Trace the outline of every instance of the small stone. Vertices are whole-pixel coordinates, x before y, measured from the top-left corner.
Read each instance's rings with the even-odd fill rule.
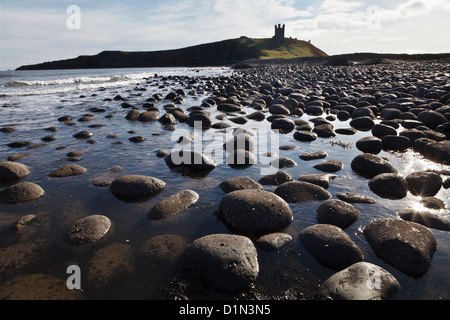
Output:
[[[394,168],[385,160],[375,155],[365,153],[354,158],[351,164],[352,169],[359,174],[364,177],[368,178],[372,178],[379,174],[386,173],[398,173],[398,171]]]
[[[14,228],[16,231],[20,231],[33,222],[39,219],[38,215],[30,214],[22,217],[14,224]]]

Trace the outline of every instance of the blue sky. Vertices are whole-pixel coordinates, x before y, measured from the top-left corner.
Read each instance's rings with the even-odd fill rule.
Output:
[[[401,53],[431,53],[450,52],[450,0],[350,0],[163,0],[137,1],[99,0],[95,1],[79,0],[0,0],[0,70],[13,69],[21,65],[72,58],[82,55],[93,55],[105,50],[148,51],[172,49],[245,36],[257,38],[267,38],[273,36],[275,24],[281,23],[286,24],[286,36],[310,41],[328,54],[360,52]],[[71,15],[66,9],[75,4],[80,10],[80,29],[67,28],[67,21]]]

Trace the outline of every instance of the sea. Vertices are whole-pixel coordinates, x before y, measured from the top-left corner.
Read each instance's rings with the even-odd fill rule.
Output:
[[[125,119],[131,105],[141,110],[146,103],[154,104],[164,114],[164,107],[175,102],[164,99],[171,91],[184,90],[183,99],[175,105],[187,113],[200,108],[207,99],[224,88],[222,79],[241,76],[228,67],[209,68],[162,68],[29,71],[0,71],[0,128],[13,128],[13,132],[0,132],[0,161],[6,161],[11,155],[24,154],[18,161],[30,167],[31,173],[23,180],[39,184],[45,191],[44,197],[35,202],[12,205],[0,204],[0,252],[18,244],[40,239],[49,240],[51,246],[39,254],[39,259],[24,260],[15,270],[0,274],[2,286],[11,286],[17,276],[42,274],[66,281],[68,267],[75,265],[81,269],[81,285],[83,297],[88,300],[105,299],[155,300],[160,298],[161,289],[176,276],[180,268],[178,259],[153,260],[143,251],[147,241],[162,235],[178,236],[182,247],[203,236],[219,233],[233,233],[216,216],[218,205],[224,194],[218,184],[231,177],[247,176],[257,181],[264,175],[275,170],[270,164],[274,157],[289,157],[298,164],[294,167],[282,169],[293,177],[318,172],[312,166],[322,161],[305,162],[298,158],[300,154],[326,150],[329,159],[340,160],[344,165],[328,190],[333,196],[338,192],[349,192],[367,195],[375,199],[377,204],[355,204],[361,217],[345,231],[363,251],[365,261],[379,265],[393,274],[401,284],[401,290],[394,296],[393,300],[450,300],[450,235],[448,231],[432,230],[438,242],[438,247],[427,273],[419,279],[409,277],[377,257],[363,236],[363,228],[376,218],[396,218],[398,211],[412,208],[423,209],[420,199],[410,194],[402,200],[390,200],[378,197],[370,191],[367,180],[351,170],[351,161],[361,153],[356,147],[356,142],[370,133],[359,131],[353,135],[342,135],[329,139],[319,139],[311,143],[299,143],[290,134],[273,136],[268,121],[249,121],[239,127],[254,131],[264,146],[257,151],[258,163],[243,170],[228,166],[223,160],[222,144],[233,135],[227,130],[212,129],[196,131],[183,122],[167,127],[158,122],[144,123]],[[296,292],[308,299],[319,285],[336,272],[320,265],[301,245],[298,236],[303,229],[316,223],[316,210],[321,203],[291,204],[294,215],[292,224],[282,231],[292,236],[292,241],[276,252],[258,251],[260,271],[256,286],[263,288],[268,295],[281,296]],[[215,170],[200,176],[169,168],[163,158],[157,157],[156,152],[161,149],[171,150],[177,147],[179,138],[193,132],[201,143],[197,147],[211,151],[219,165]],[[168,185],[163,192],[145,201],[125,202],[114,197],[107,186],[96,186],[92,182],[100,177],[110,179],[125,175],[147,175],[163,180]],[[89,248],[73,248],[65,242],[65,235],[69,227],[79,219],[96,214],[107,216],[114,223],[106,242]],[[129,246],[132,257],[121,265],[122,271],[112,270],[113,278],[101,287],[91,284],[91,269],[99,264],[98,252],[114,244],[123,244]],[[195,205],[176,216],[157,221],[149,220],[146,213],[159,201],[183,189],[195,190],[200,197]],[[416,171],[431,169],[448,171],[448,167],[428,161],[412,151],[402,152],[381,152],[380,156],[384,157],[404,176]],[[86,168],[87,172],[80,176],[65,178],[51,178],[48,173],[69,162]],[[20,232],[12,232],[11,228],[18,219],[27,214],[36,214],[40,219]],[[221,113],[213,107],[205,109],[214,121],[228,123],[232,128],[238,126],[228,119],[216,120]],[[450,208],[450,191],[443,188],[436,196]],[[74,138],[74,133],[89,130],[93,138],[87,141]],[[30,145],[13,149],[7,145],[16,141],[28,141]],[[335,128],[350,128],[349,121],[335,121]],[[133,143],[128,139],[134,136],[145,136],[143,143]],[[72,151],[83,151],[78,159],[69,158],[67,154]],[[449,210],[439,210],[438,214],[450,218]],[[70,115],[71,121],[63,123],[57,119]],[[266,191],[275,191],[275,186],[263,186]],[[251,113],[256,111],[244,106],[243,112]],[[90,116],[91,121],[79,121],[83,116]],[[52,141],[43,141],[49,134],[54,136]],[[156,94],[163,98],[155,101]],[[311,120],[306,114],[302,119]]]

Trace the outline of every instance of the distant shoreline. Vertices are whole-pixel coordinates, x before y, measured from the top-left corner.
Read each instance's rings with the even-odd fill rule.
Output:
[[[404,61],[415,62],[413,61],[448,60],[450,64],[450,53],[416,54],[401,54],[360,52],[362,53],[353,53],[341,54],[323,57],[304,57],[289,59],[258,59],[236,60],[215,64],[173,64],[163,65],[141,66],[119,66],[115,65],[109,66],[99,66],[95,65],[91,66],[58,68],[44,67],[42,68],[36,67],[40,65],[51,64],[56,62],[49,62],[36,65],[22,66],[13,70],[0,70],[1,72],[14,71],[47,70],[59,70],[102,69],[146,68],[165,68],[176,67],[191,68],[214,67],[230,67],[247,64],[252,65],[264,65],[274,63],[287,63],[310,62],[324,63],[324,64],[337,59],[346,59],[351,62],[360,63],[366,61],[384,60],[397,61]]]

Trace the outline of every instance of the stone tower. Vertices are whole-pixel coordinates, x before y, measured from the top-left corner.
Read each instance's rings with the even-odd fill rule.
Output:
[[[274,38],[279,44],[283,44],[284,43],[285,35],[285,25],[281,26],[281,24],[277,24],[279,25],[275,25],[275,34]]]

